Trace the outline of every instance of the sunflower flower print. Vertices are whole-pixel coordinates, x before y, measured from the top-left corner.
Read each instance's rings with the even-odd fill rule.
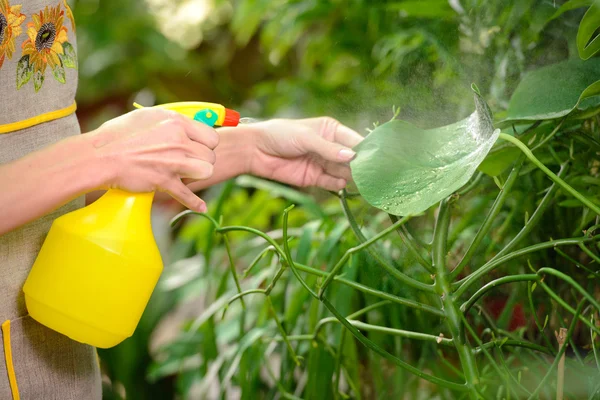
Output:
[[[19,89],[29,82],[32,77],[35,92],[39,91],[43,85],[48,67],[50,67],[52,74],[57,81],[64,84],[66,80],[65,68],[77,69],[77,60],[74,48],[68,41],[68,29],[63,25],[64,19],[64,12],[59,5],[55,7],[48,7],[36,14],[32,15],[32,22],[27,24],[27,31],[28,39],[22,43],[22,56],[17,65],[17,88]]]
[[[15,40],[22,32],[21,25],[27,16],[20,13],[21,5],[17,5],[11,6],[8,0],[0,0],[0,69],[2,66],[5,59],[11,59],[13,54],[15,51]]]

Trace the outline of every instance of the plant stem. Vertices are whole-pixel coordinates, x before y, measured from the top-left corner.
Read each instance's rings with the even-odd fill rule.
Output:
[[[520,155],[515,164],[507,180],[500,191],[491,209],[486,216],[481,226],[463,257],[459,263],[450,275],[449,279],[452,281],[458,276],[471,260],[481,242],[488,233],[497,216],[501,210],[507,197],[516,181],[525,159],[525,155]]]
[[[488,283],[478,290],[469,300],[462,304],[460,309],[463,313],[467,313],[474,303],[481,297],[490,290],[498,286],[505,284],[514,282],[529,281],[537,281],[541,278],[535,274],[525,274],[523,275],[516,275],[506,276],[492,281]]]
[[[504,133],[500,133],[499,137],[514,144],[539,168],[551,179],[576,198],[598,215],[600,215],[600,207],[596,205],[561,179],[536,158],[528,147],[518,139],[510,135]]]
[[[592,238],[583,236],[579,238],[573,238],[553,240],[536,244],[513,252],[489,261],[470,275],[459,281],[454,283],[453,286],[459,286],[455,293],[456,298],[460,297],[468,288],[478,280],[490,272],[498,266],[506,262],[518,257],[541,250],[558,246],[569,245],[576,245],[580,243],[590,242],[596,239],[600,236],[595,236]]]
[[[366,337],[361,333],[346,319],[339,313],[326,297],[322,297],[322,302],[325,307],[349,330],[356,339],[368,348],[398,366],[412,373],[417,376],[434,384],[456,391],[466,391],[470,390],[467,386],[430,375],[396,357],[385,350]]]
[[[384,292],[380,291],[350,280],[344,278],[337,275],[334,279],[335,281],[356,289],[364,293],[369,294],[382,299],[389,300],[395,303],[433,314],[441,318],[445,318],[445,314],[441,310],[426,304],[420,303],[409,299],[403,298]],[[295,263],[297,269],[304,272],[323,277],[328,275],[329,273],[297,263]]]
[[[451,293],[450,286],[448,280],[448,273],[446,265],[447,242],[447,238],[450,220],[449,202],[451,201],[449,198],[442,201],[440,205],[434,232],[433,251],[433,263],[436,270],[436,274],[435,283],[437,292],[441,297],[441,301],[443,305],[447,324],[450,331],[461,362],[470,398],[473,399],[478,399],[478,395],[475,388],[479,383],[479,378],[473,354],[462,333],[462,323],[461,318],[462,314],[457,306]]]
[[[312,290],[304,280],[298,273],[289,248],[289,244],[287,235],[288,221],[288,216],[289,212],[294,206],[292,205],[284,210],[283,231],[284,250],[284,254],[286,261],[292,270],[295,276],[304,288],[310,293],[313,298],[317,298],[317,294]]]
[[[538,351],[547,354],[552,355],[552,353],[545,347],[527,341],[519,340],[511,340],[497,339],[481,345],[473,349],[473,354],[477,354],[481,352],[485,349],[496,346],[503,347],[508,346],[525,348]]]
[[[563,351],[558,365],[557,380],[557,391],[556,400],[563,400],[564,386],[564,373],[565,355]],[[567,329],[560,327],[560,333],[555,333],[559,347],[559,353],[566,344],[566,339]]]
[[[535,391],[531,395],[528,400],[532,400],[536,398],[541,390],[544,386],[551,375],[552,372],[562,357],[567,347],[562,345],[553,363],[544,377],[539,384]],[[570,338],[576,325],[579,316],[583,307],[585,301],[584,299],[580,302],[572,320],[566,336],[566,341]]]
[[[272,303],[270,296],[266,296],[270,311],[273,316],[277,326],[284,341],[292,358],[298,367],[301,365],[299,360],[293,348],[281,323],[277,315],[277,313]]]
[[[534,212],[525,224],[525,225],[517,235],[499,252],[492,258],[492,260],[500,258],[514,248],[522,239],[526,238],[532,229],[536,226],[551,202],[559,186],[554,182]],[[561,177],[567,172],[566,164],[562,164],[557,176]]]
[[[387,272],[398,280],[416,289],[432,293],[434,292],[433,286],[418,281],[399,271],[389,264],[370,244],[365,248],[378,262]],[[398,227],[402,226],[411,217],[408,216],[397,222],[373,238],[368,241],[360,229],[352,213],[351,213],[347,203],[342,194],[341,201],[344,212],[350,224],[351,229],[361,244],[359,247],[364,245],[370,241],[376,241]]]
[[[230,247],[229,241],[226,235],[223,235],[223,237],[227,254],[228,254],[228,258],[230,266],[230,270],[234,280],[238,293],[242,292],[240,284],[237,273],[235,267],[235,263],[233,262],[233,258]],[[243,309],[245,310],[246,308],[245,303],[242,296],[241,298],[240,296],[240,301]]]
[[[409,220],[411,216],[407,216],[390,226],[371,238],[355,247],[348,249],[343,256],[330,272],[320,288],[318,295],[319,299],[323,298],[325,292],[328,286],[348,260],[351,255],[369,247],[374,243],[387,235]],[[414,282],[415,288],[428,291],[433,292],[433,286],[416,281],[411,278],[408,279]],[[408,278],[408,276],[407,276],[392,268],[389,272],[400,280],[404,280],[404,277]],[[401,274],[402,278],[398,275]]]
[[[414,240],[410,234],[406,229],[406,226],[402,226],[397,232],[401,239],[403,243],[407,248],[412,255],[421,266],[431,274],[435,273],[433,266],[422,256],[419,250],[415,245]],[[394,223],[398,222],[398,217],[391,214],[389,214],[390,220]]]

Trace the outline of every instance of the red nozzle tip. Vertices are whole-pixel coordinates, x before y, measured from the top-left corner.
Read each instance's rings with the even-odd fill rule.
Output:
[[[225,116],[223,124],[223,126],[237,126],[239,123],[240,119],[240,115],[237,111],[225,108]]]

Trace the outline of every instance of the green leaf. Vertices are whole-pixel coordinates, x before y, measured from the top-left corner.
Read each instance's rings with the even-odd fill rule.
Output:
[[[581,59],[587,60],[600,51],[600,34],[597,29],[600,29],[600,0],[596,0],[592,6],[588,9],[581,22],[578,31],[576,40],[578,52]]]
[[[529,72],[518,85],[510,100],[505,120],[499,125],[503,125],[510,121],[534,121],[560,118],[576,110],[585,110],[600,105],[600,78],[600,59],[593,59],[586,61],[574,58]]]
[[[77,54],[73,46],[69,42],[65,42],[63,45],[63,51],[64,53],[60,55],[60,57],[63,63],[64,67],[68,68],[77,69]]]
[[[492,177],[496,177],[508,169],[514,162],[521,152],[518,148],[510,146],[512,147],[504,147],[496,151],[490,152],[484,161],[480,165],[478,170]]]
[[[451,125],[429,130],[423,130],[405,121],[395,120],[379,126],[356,147],[357,156],[351,163],[353,178],[363,198],[372,205],[394,215],[414,215],[424,211],[466,184],[491,149],[499,135],[499,131],[493,129],[491,111],[483,99],[476,93],[474,94],[476,110],[467,118]]]
[[[36,71],[33,75],[33,77],[35,92],[38,92],[41,88],[43,84],[45,78],[44,73],[43,73],[40,71]]]
[[[32,71],[33,71],[32,67],[29,63],[29,55],[25,55],[18,61],[17,68],[17,76],[16,80],[17,84],[17,89],[19,89],[29,81],[32,75]]]
[[[57,66],[52,70],[54,78],[59,82],[64,84],[65,82],[66,84],[66,77],[65,70],[63,66]]]
[[[595,0],[570,0],[565,3],[551,16],[547,22],[549,22],[557,18],[566,12],[579,8],[585,7],[591,5]]]

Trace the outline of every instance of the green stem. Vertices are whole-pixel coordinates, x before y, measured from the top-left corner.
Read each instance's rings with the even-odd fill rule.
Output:
[[[367,248],[399,227],[410,219],[410,216],[406,216],[397,222],[366,241],[346,251],[343,256],[330,272],[320,288],[318,296],[320,300],[324,295],[327,288],[333,279],[339,272],[351,256],[353,254]],[[398,273],[414,282],[415,282],[415,288],[432,292],[433,290],[432,286],[419,282],[407,277],[407,276],[392,268],[389,272],[393,275],[399,278]]]
[[[545,387],[546,383],[550,377],[554,370],[558,364],[567,347],[566,345],[562,345],[560,349],[556,356],[554,361],[534,392],[531,395],[527,400],[531,400],[537,398],[541,389]],[[585,303],[585,300],[582,299],[578,306],[570,325],[567,334],[567,342],[571,338],[572,334],[577,322],[578,318]]]
[[[369,349],[373,351],[396,365],[412,373],[417,376],[434,384],[456,391],[465,391],[470,390],[467,386],[424,373],[419,369],[394,356],[376,344],[361,333],[346,319],[345,319],[329,301],[326,297],[322,297],[322,302],[325,307],[349,330],[356,339]]]
[[[367,294],[383,299],[391,301],[398,304],[426,312],[444,319],[445,315],[441,310],[426,304],[420,303],[410,299],[403,298],[381,291],[366,286],[339,276],[335,276],[334,281],[338,282]],[[295,263],[298,270],[322,277],[327,276],[329,273],[297,263]]]
[[[536,158],[528,147],[518,139],[510,135],[503,133],[501,133],[499,137],[514,144],[539,168],[551,179],[576,198],[598,215],[600,215],[600,208],[561,179]]]
[[[357,311],[345,317],[349,320],[357,318],[371,311],[383,306],[391,303],[388,299],[380,302],[375,303]],[[336,318],[332,317],[327,317],[329,318],[324,318],[319,321],[315,327],[315,330],[312,337],[316,340],[320,332],[326,324],[335,322],[339,322]]]
[[[418,249],[415,245],[414,240],[407,231],[403,225],[397,232],[403,242],[409,251],[419,264],[431,274],[435,273],[433,266],[423,257]],[[390,220],[394,223],[398,222],[398,217],[391,214],[389,214]]]
[[[446,321],[453,338],[454,345],[459,355],[470,397],[474,400],[478,398],[475,388],[479,383],[479,377],[473,354],[462,333],[462,323],[461,318],[462,314],[457,306],[451,293],[450,286],[448,280],[448,273],[446,265],[447,243],[447,238],[450,220],[449,199],[446,199],[441,202],[436,223],[434,232],[433,251],[433,262],[436,269],[436,276],[435,283],[438,295],[440,295],[446,316]]]
[[[535,307],[533,300],[533,287],[530,280],[530,282],[528,282],[528,286],[527,290],[529,303],[536,325],[546,344],[548,349],[552,349],[552,345],[547,335],[544,334],[544,328],[541,323],[539,319],[537,314],[537,310]]]
[[[435,292],[433,286],[418,281],[399,271],[388,263],[374,248],[370,247],[371,241],[375,242],[397,228],[403,225],[411,217],[409,216],[403,218],[370,240],[368,241],[358,226],[358,225],[345,200],[344,196],[342,194],[341,201],[344,212],[350,224],[350,227],[360,243],[359,247],[369,243],[365,246],[367,251],[378,261],[379,265],[391,275],[398,280],[418,290],[425,291],[431,293]]]
[[[582,296],[588,300],[593,307],[595,307],[598,312],[600,312],[600,303],[591,295],[580,286],[574,279],[567,275],[557,270],[550,268],[542,268],[537,271],[538,275],[543,274],[547,274],[555,276],[568,283],[579,292]]]
[[[499,252],[491,259],[497,259],[503,256],[511,250],[523,239],[527,237],[532,229],[536,226],[553,199],[555,194],[557,191],[559,186],[554,182],[536,209],[519,233]],[[566,164],[562,164],[557,176],[561,177],[567,172]]]
[[[226,235],[223,235],[223,237],[230,266],[230,270],[234,280],[238,293],[242,292],[238,276],[236,271],[234,261],[233,263],[233,258],[230,247],[229,241]],[[246,308],[245,303],[242,296],[241,298],[240,296],[240,301],[243,309],[245,310]]]
[[[591,341],[593,352],[597,367],[597,368],[600,373],[600,356],[596,346],[596,336],[594,331],[590,329]],[[594,324],[593,315],[592,318],[590,322],[593,326]]]
[[[596,255],[582,243],[579,244],[580,249],[586,253],[589,256],[597,263],[600,264],[600,257],[599,257]]]
[[[576,311],[548,286],[542,281],[538,282],[542,288],[549,294],[551,298],[555,300],[557,304],[558,304],[574,315]],[[592,324],[583,316],[577,317],[586,325],[591,329],[598,334],[600,334],[600,329]]]
[[[243,273],[242,278],[246,278],[252,270],[260,261],[267,253],[275,251],[274,247],[269,246],[262,250],[254,259]]]
[[[277,326],[284,341],[292,358],[298,367],[301,365],[299,360],[293,348],[281,323],[278,316],[276,311],[272,303],[270,296],[266,296],[268,304]]]
[[[499,193],[491,209],[487,214],[481,226],[463,257],[459,263],[450,275],[449,280],[452,281],[457,277],[468,264],[477,250],[481,242],[489,232],[497,216],[500,212],[510,192],[518,177],[524,161],[525,157],[520,155],[510,174]]]
[[[534,343],[529,342],[520,340],[509,340],[497,339],[481,345],[473,349],[473,353],[476,354],[480,353],[485,347],[485,349],[496,346],[501,347],[508,346],[525,348],[551,355],[553,355],[553,353],[543,346],[538,345]]]
[[[317,294],[311,289],[305,281],[299,274],[290,252],[288,239],[287,235],[288,225],[288,219],[289,211],[295,206],[293,205],[284,210],[283,231],[283,237],[285,258],[293,273],[297,279],[306,290],[310,293],[313,298],[317,298]]]
[[[533,274],[526,274],[524,275],[517,275],[507,276],[492,281],[488,283],[478,290],[469,300],[462,304],[460,309],[463,313],[467,313],[474,303],[487,292],[496,287],[505,284],[514,282],[529,281],[536,281],[540,279],[539,275]]]
[[[576,245],[578,244],[593,241],[600,236],[595,236],[592,238],[586,237],[562,239],[539,243],[513,252],[489,261],[470,275],[459,281],[454,283],[453,286],[459,286],[455,293],[455,297],[458,298],[473,284],[479,279],[486,275],[500,265],[515,258],[531,253],[536,252],[541,250],[558,246],[569,245]]]

